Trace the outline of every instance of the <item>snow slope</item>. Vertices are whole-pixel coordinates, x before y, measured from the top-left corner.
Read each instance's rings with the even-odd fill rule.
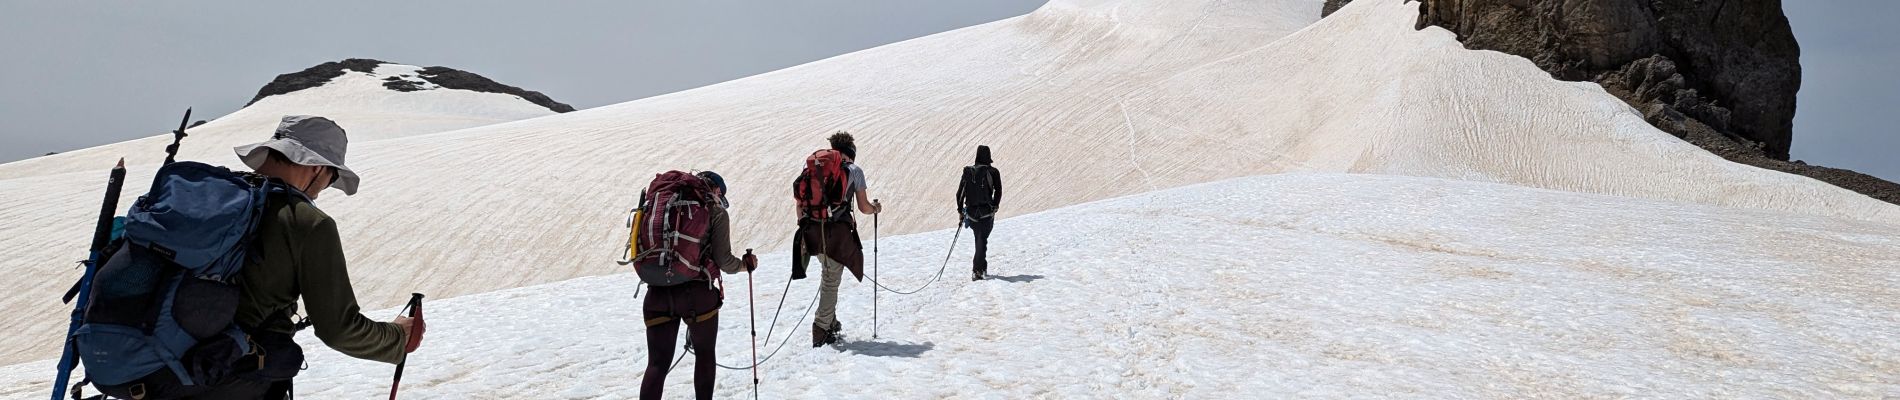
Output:
[[[197,114],[194,119],[210,119],[206,124],[189,129],[180,153],[180,159],[199,160],[228,165],[241,165],[231,151],[231,147],[267,140],[283,115],[319,115],[331,118],[348,131],[353,145],[370,141],[448,131],[555,114],[546,108],[511,95],[441,88],[425,82],[425,91],[399,92],[383,88],[384,79],[393,77],[417,82],[420,66],[383,64],[370,73],[349,70],[321,86],[266,98],[222,117]],[[176,121],[153,121],[153,131],[163,131],[154,136],[13,162],[0,165],[0,180],[75,172],[94,173],[108,169],[122,156],[132,165],[133,176],[148,175],[164,157],[164,148],[174,140],[168,130],[176,127]]]
[[[1732,164],[1646,125],[1634,111],[1593,85],[1554,81],[1527,61],[1493,52],[1463,50],[1443,29],[1412,30],[1417,5],[1394,0],[1362,0],[1316,24],[1319,1],[1057,0],[1029,15],[906,41],[703,88],[582,111],[456,131],[358,143],[349,159],[364,177],[363,192],[351,198],[330,194],[319,203],[338,220],[360,297],[369,308],[396,305],[414,290],[444,298],[612,272],[622,213],[651,175],[670,169],[714,169],[726,176],[734,191],[735,235],[740,246],[778,251],[793,231],[785,187],[802,159],[836,129],[855,131],[873,193],[890,207],[879,223],[887,235],[951,227],[953,183],[978,143],[992,145],[1008,190],[1004,217],[1159,189],[1230,178],[1291,171],[1362,172],[1440,177],[1757,210],[1900,224],[1900,208],[1805,178]],[[23,281],[0,293],[0,329],[23,333],[0,339],[12,362],[53,356],[63,311],[53,299],[70,284],[70,260],[80,257],[103,171],[0,180],[1,274],[48,277]],[[145,189],[135,170],[127,199]]]
[[[806,314],[817,283],[794,281],[776,329],[760,341],[762,358],[789,335],[791,342],[764,364],[761,398],[1566,398],[1875,398],[1900,395],[1900,288],[1900,234],[1893,225],[1439,179],[1373,175],[1291,174],[1237,179],[1085,204],[1000,221],[992,240],[993,281],[965,281],[970,237],[961,236],[946,280],[911,296],[880,295],[879,338],[873,339],[869,284],[846,283],[840,305],[848,340],[834,349],[810,349]],[[430,342],[410,359],[403,388],[404,398],[634,398],[645,361],[634,276],[622,273],[430,302]],[[301,338],[313,357],[297,386],[310,398],[367,398],[386,393],[391,366],[345,358],[305,334]],[[947,230],[884,238],[878,273],[893,287],[913,289],[937,271],[954,232]],[[749,363],[746,281],[730,276],[717,353],[728,366]],[[756,282],[760,335],[764,335],[786,280],[786,253],[766,255]],[[0,398],[41,396],[46,362],[0,368]],[[739,397],[749,390],[749,372],[720,371],[720,397]],[[668,380],[672,398],[690,394],[690,358]]]

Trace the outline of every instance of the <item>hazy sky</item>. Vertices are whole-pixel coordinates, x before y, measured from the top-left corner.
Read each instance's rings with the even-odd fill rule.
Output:
[[[276,75],[343,58],[360,57],[427,66],[442,65],[471,71],[508,84],[539,91],[578,108],[595,107],[711,84],[875,46],[1031,12],[1046,0],[540,1],[473,0],[401,2],[341,1],[310,8],[302,3],[225,0],[178,2],[88,2],[0,0],[0,89],[0,162],[147,136],[171,129],[185,106],[197,107],[196,119],[208,119],[236,110]],[[1900,110],[1900,81],[1890,69],[1900,64],[1900,25],[1888,21],[1900,12],[1900,0],[1783,0],[1803,49],[1804,82],[1798,105],[1792,157],[1900,181],[1900,134],[1891,123]]]

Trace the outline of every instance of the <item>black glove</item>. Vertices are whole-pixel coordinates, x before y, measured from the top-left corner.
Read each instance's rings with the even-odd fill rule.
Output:
[[[758,263],[757,257],[752,253],[752,249],[747,249],[742,259],[748,273],[749,273],[757,269]]]

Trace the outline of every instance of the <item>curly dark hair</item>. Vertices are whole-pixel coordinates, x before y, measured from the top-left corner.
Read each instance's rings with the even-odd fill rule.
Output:
[[[855,159],[855,144],[853,136],[849,133],[844,131],[839,131],[831,135],[827,139],[833,149],[842,152],[847,157]]]

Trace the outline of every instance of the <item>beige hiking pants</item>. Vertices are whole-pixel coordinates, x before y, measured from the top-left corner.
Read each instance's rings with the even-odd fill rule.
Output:
[[[815,325],[823,329],[834,329],[837,325],[836,309],[838,294],[845,266],[823,255],[816,256],[822,264],[820,296],[815,313]]]

